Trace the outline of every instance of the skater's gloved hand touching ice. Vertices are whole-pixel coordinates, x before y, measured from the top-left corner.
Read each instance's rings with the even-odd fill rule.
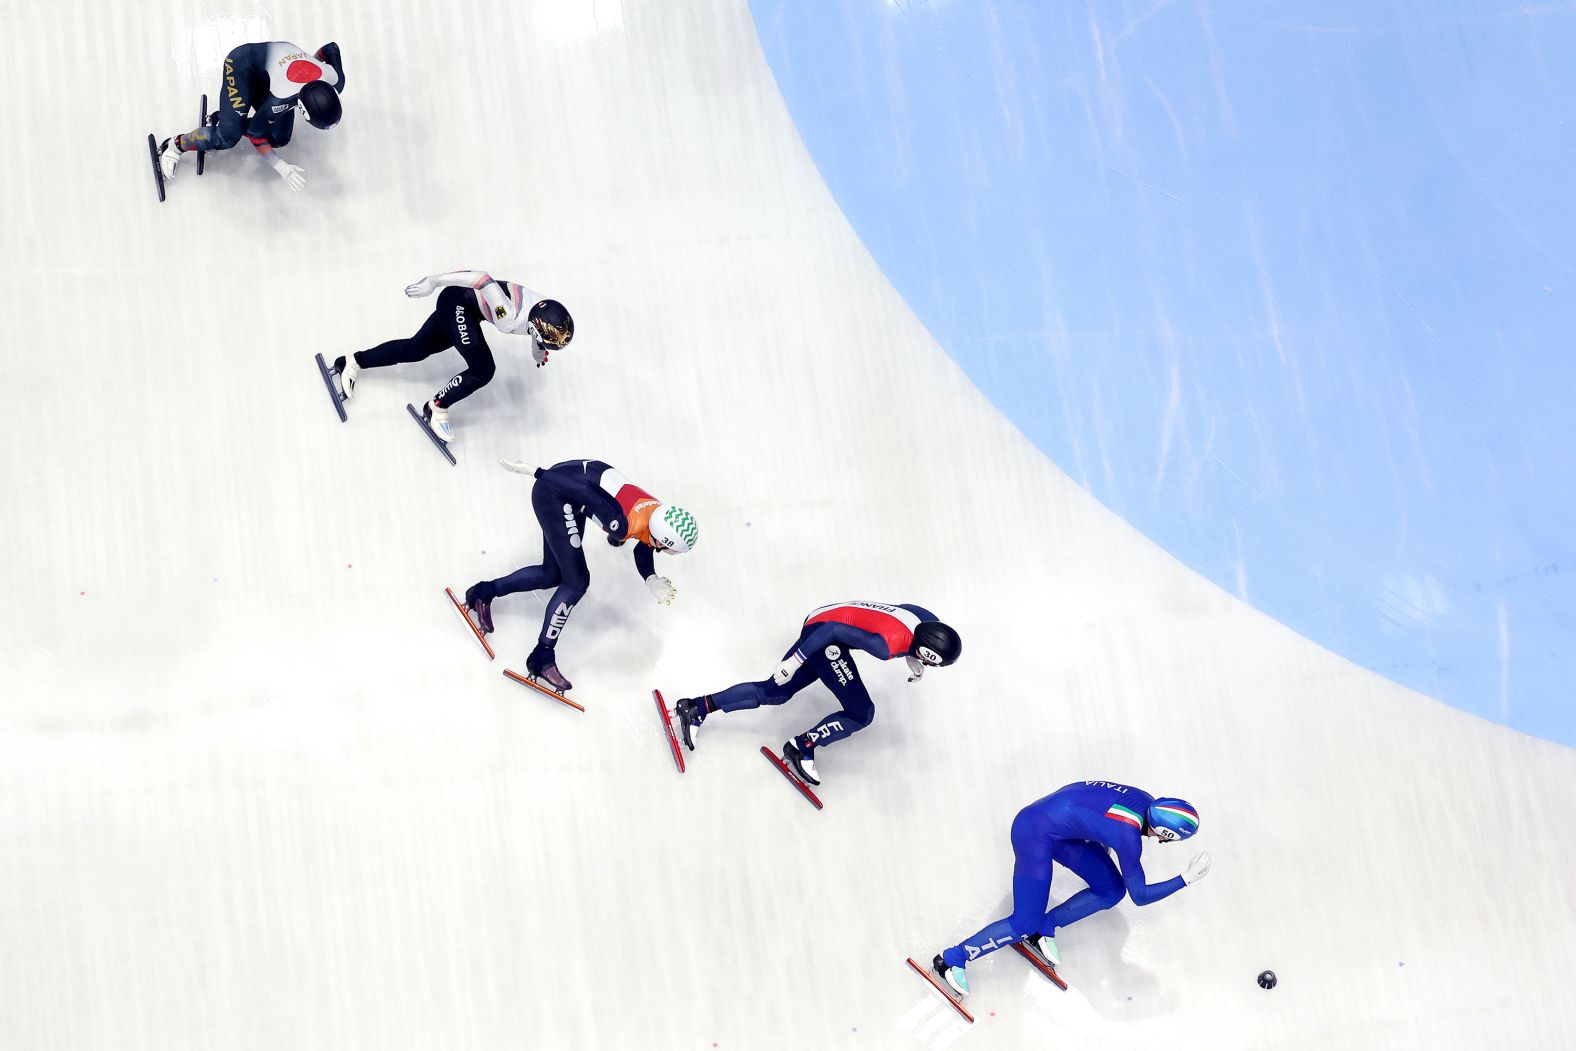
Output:
[[[534,465],[521,461],[500,459],[499,464],[513,473],[527,475],[534,475],[538,468]]]
[[[1190,885],[1207,875],[1211,865],[1211,859],[1208,852],[1200,852],[1191,860],[1182,876],[1184,883]]]
[[[272,166],[286,184],[292,191],[299,192],[305,188],[304,168],[290,164],[277,156],[273,156],[269,159]]]
[[[542,343],[533,341],[532,352],[532,356],[538,369],[548,363],[549,357],[549,350]]]
[[[657,575],[645,578],[645,582],[658,604],[665,605],[670,605],[676,596],[676,589],[669,578]]]
[[[425,277],[405,287],[405,293],[408,297],[419,298],[428,296],[436,289],[436,283],[432,277]]]
[[[773,673],[773,681],[779,685],[786,685],[803,664],[806,659],[796,651],[780,663]]]

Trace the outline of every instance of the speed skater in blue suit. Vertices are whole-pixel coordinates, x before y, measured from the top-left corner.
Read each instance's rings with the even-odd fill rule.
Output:
[[[1144,838],[1154,838],[1163,843],[1191,838],[1200,827],[1196,809],[1178,797],[1154,797],[1132,786],[1105,781],[1083,781],[1068,785],[1020,810],[1010,830],[1015,857],[1012,913],[934,957],[933,969],[960,998],[970,993],[965,965],[1003,947],[1023,940],[1053,967],[1061,961],[1054,934],[1060,929],[1119,903],[1128,895],[1141,907],[1164,899],[1208,874],[1211,859],[1205,851],[1194,856],[1183,874],[1158,883],[1148,884],[1140,861]],[[1054,863],[1067,867],[1088,886],[1047,912]]]

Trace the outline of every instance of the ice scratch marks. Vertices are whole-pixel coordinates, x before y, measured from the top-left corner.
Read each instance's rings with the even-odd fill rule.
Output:
[[[1389,626],[1403,633],[1428,636],[1434,623],[1449,613],[1451,607],[1444,588],[1439,579],[1431,574],[1385,575],[1381,580],[1378,601],[1380,618]]]

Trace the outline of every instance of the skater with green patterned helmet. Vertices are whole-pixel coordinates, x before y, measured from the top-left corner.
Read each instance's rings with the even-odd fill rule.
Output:
[[[556,647],[570,615],[589,587],[589,572],[582,544],[588,518],[599,526],[615,548],[634,540],[634,564],[659,604],[670,604],[677,593],[672,581],[656,573],[654,556],[660,552],[673,555],[689,552],[698,540],[698,528],[692,515],[681,507],[660,501],[608,464],[598,460],[569,460],[544,469],[516,461],[501,461],[505,469],[534,477],[531,504],[543,533],[543,561],[497,579],[478,582],[466,591],[464,603],[482,633],[494,632],[491,604],[497,597],[521,592],[553,589],[535,648],[527,659],[528,675],[561,694],[573,687],[557,666]]]
[[[959,634],[922,606],[850,600],[823,607],[807,615],[798,638],[769,678],[756,682],[740,683],[718,693],[678,700],[673,712],[684,744],[693,752],[701,724],[712,714],[781,704],[819,680],[842,707],[782,746],[783,764],[808,786],[821,784],[814,757],[818,748],[844,739],[872,723],[876,708],[855,664],[852,653],[862,651],[884,661],[905,657],[911,683],[918,680],[927,668],[953,665],[962,652]]]

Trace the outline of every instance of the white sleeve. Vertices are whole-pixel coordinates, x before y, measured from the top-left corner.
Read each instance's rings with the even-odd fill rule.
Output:
[[[430,278],[437,287],[459,286],[477,288],[494,280],[488,273],[480,271],[458,271],[435,275]]]

